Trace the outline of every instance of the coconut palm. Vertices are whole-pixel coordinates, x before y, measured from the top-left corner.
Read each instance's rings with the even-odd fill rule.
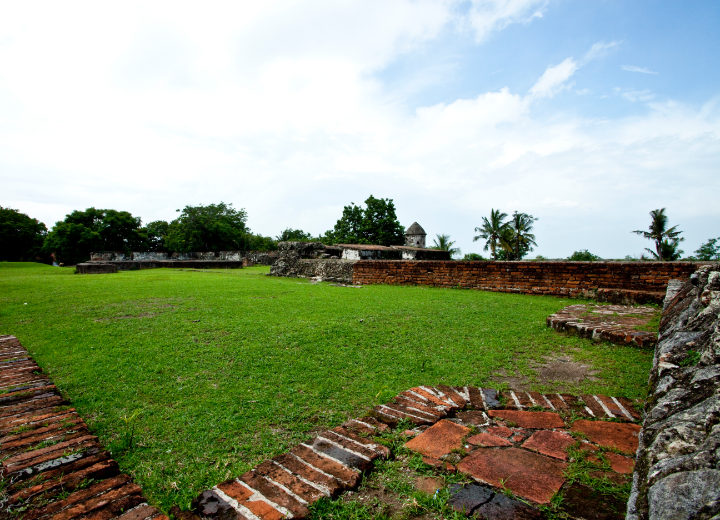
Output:
[[[640,235],[655,242],[655,252],[648,248],[645,249],[654,256],[654,258],[661,261],[678,259],[682,251],[678,251],[678,243],[685,239],[679,236],[683,231],[677,230],[677,226],[667,227],[668,219],[665,213],[665,208],[650,211],[651,223],[648,231],[634,230],[633,233]]]
[[[449,252],[451,257],[455,255],[460,253],[460,249],[455,247],[454,248],[455,241],[450,240],[450,236],[446,234],[438,234],[433,241],[433,248]]]
[[[521,260],[528,252],[532,250],[532,246],[537,246],[535,239],[535,235],[531,233],[533,226],[533,222],[538,219],[529,214],[515,211],[512,216],[512,218],[508,223],[506,231],[502,239],[503,246],[507,253],[507,259],[514,260]]]
[[[497,260],[497,247],[502,244],[503,237],[507,234],[508,223],[503,221],[508,215],[500,210],[491,209],[490,218],[482,217],[483,225],[475,228],[475,232],[479,234],[473,237],[474,242],[482,239],[486,240],[483,250],[490,250],[493,260]]]

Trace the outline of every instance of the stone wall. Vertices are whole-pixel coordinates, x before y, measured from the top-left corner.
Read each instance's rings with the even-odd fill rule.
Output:
[[[645,408],[645,417],[638,450],[632,492],[628,507],[628,520],[663,519],[712,519],[720,514],[720,265],[702,266],[687,282],[670,284],[664,310],[650,378],[649,396]]]
[[[318,242],[282,242],[279,244],[278,257],[270,271],[270,275],[277,276],[315,278],[342,283],[352,283],[353,267],[357,261],[353,260],[341,259],[342,249],[331,246],[326,246]]]
[[[114,252],[93,252],[89,262],[78,264],[75,272],[82,274],[115,272],[119,270],[130,270],[160,268],[238,268],[256,265],[272,265],[278,257],[277,251],[221,251],[219,252],[199,252],[177,253],[155,252],[134,252],[130,253]],[[114,270],[109,270],[108,265],[114,266]]]
[[[595,298],[616,303],[633,303],[662,302],[669,279],[686,278],[697,269],[699,264],[690,262],[541,262],[529,261],[507,262],[411,261],[359,261],[354,266],[352,282],[358,284],[427,285],[433,286],[469,288],[493,291]]]

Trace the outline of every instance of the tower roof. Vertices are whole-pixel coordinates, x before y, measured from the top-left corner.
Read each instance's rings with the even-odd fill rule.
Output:
[[[416,222],[412,222],[414,223],[405,231],[405,235],[426,235],[426,234],[425,230]]]

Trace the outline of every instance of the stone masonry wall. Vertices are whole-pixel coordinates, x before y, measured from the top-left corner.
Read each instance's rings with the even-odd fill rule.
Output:
[[[354,266],[352,283],[358,284],[428,285],[432,286],[469,288],[493,291],[597,298],[616,303],[631,303],[662,302],[669,279],[685,279],[698,268],[698,264],[689,262],[549,262],[521,261],[517,262],[399,261],[359,261]]]
[[[649,395],[645,408],[645,417],[638,450],[632,491],[627,516],[628,520],[712,519],[720,516],[720,264],[702,267],[683,284],[670,283],[651,372]]]

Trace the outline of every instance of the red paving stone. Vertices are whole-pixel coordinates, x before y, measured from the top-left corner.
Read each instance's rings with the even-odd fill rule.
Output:
[[[511,429],[505,426],[494,426],[487,428],[487,433],[488,433],[502,437],[509,437],[514,433]]]
[[[634,470],[635,462],[633,458],[624,456],[616,453],[611,452],[607,452],[603,454],[607,459],[613,471],[620,474],[631,474]]]
[[[572,424],[572,430],[586,435],[588,439],[602,446],[607,447],[614,448],[626,453],[634,454],[637,450],[638,444],[638,435],[641,428],[638,424],[601,421],[577,420]]]
[[[523,443],[522,447],[548,456],[563,460],[567,460],[567,448],[572,445],[575,441],[572,436],[564,432],[547,430],[541,430],[532,434],[530,438]]]
[[[519,496],[540,504],[548,504],[554,493],[559,490],[565,480],[563,473],[566,468],[567,464],[534,452],[512,447],[504,449],[482,448],[475,451],[461,461],[457,466],[458,470],[486,483],[499,488],[505,488]]]
[[[547,429],[564,427],[564,422],[558,414],[553,412],[539,412],[508,410],[491,410],[487,412],[491,417],[504,420],[509,423],[512,423],[523,428],[540,429]]]
[[[447,420],[441,420],[436,423],[425,431],[405,444],[407,448],[427,456],[438,459],[452,452],[453,450],[462,448],[462,439],[472,431],[468,428]]]
[[[510,446],[513,444],[505,438],[500,437],[487,433],[479,433],[468,438],[467,442],[474,445],[484,447],[501,447]]]

